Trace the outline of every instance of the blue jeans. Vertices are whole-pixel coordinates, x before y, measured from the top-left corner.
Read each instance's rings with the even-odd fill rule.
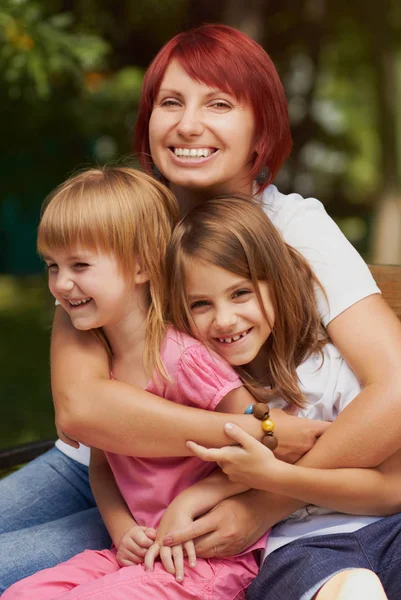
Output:
[[[88,468],[66,456],[55,447],[18,471],[0,481],[0,594],[13,583],[38,571],[55,565],[66,560],[85,549],[102,549],[110,547],[111,541],[97,508],[89,485]]]

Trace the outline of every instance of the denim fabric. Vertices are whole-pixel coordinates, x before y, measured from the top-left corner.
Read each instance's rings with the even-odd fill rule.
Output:
[[[310,600],[323,584],[335,574],[344,570],[355,568],[364,568],[373,571],[380,578],[389,600],[399,600],[401,596],[401,513],[393,516],[384,518],[353,533],[349,533],[301,538],[272,552],[266,559],[260,572],[247,591],[247,600]]]
[[[18,471],[0,481],[0,594],[15,581],[34,573],[38,570],[53,566],[86,549],[103,549],[110,546],[111,541],[98,511],[89,485],[88,468],[66,456],[55,447]]]

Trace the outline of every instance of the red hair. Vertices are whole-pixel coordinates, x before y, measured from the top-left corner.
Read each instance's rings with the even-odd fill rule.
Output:
[[[154,103],[167,68],[176,59],[192,78],[211,87],[216,86],[224,92],[232,94],[239,100],[250,102],[256,123],[257,138],[255,146],[256,157],[250,174],[254,179],[264,166],[268,166],[270,174],[266,181],[260,185],[260,192],[272,181],[291,150],[292,144],[285,93],[277,72],[270,58],[261,46],[245,34],[233,28],[218,24],[206,24],[186,32],[182,32],[170,40],[158,53],[145,74],[139,107],[134,139],[134,149],[137,154],[141,165],[146,171],[151,172],[152,164],[149,143],[149,123]]]

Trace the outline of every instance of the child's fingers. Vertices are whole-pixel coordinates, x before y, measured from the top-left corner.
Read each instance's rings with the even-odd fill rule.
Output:
[[[145,529],[145,533],[148,538],[154,541],[156,539],[156,535],[157,535],[156,529],[149,527]]]
[[[116,557],[117,562],[121,566],[131,566],[135,564],[142,564],[144,561],[144,555],[146,551],[143,551],[143,554],[139,554],[131,549],[124,546],[118,550]]]
[[[186,445],[196,456],[205,461],[216,462],[222,459],[221,453],[221,449],[213,448],[206,448],[192,441],[187,441]]]
[[[144,561],[143,557],[139,557],[132,554],[128,554],[125,556],[121,556],[123,557],[116,556],[116,559],[118,563],[121,567],[133,566],[134,565],[142,564]]]
[[[153,571],[154,566],[154,562],[157,557],[160,553],[160,545],[156,542],[148,549],[145,555],[144,563],[146,572],[147,571]]]
[[[226,423],[224,427],[225,432],[228,436],[236,441],[244,448],[252,448],[255,444],[259,447],[260,442],[259,442],[237,425],[230,423]]]
[[[179,582],[183,581],[184,577],[184,564],[183,549],[182,545],[172,546],[171,550],[175,569],[175,576],[177,581]]]
[[[192,569],[196,567],[196,555],[195,546],[193,540],[184,543],[184,547],[188,560],[189,565]]]
[[[168,533],[163,540],[163,545],[171,547],[171,546],[186,542],[209,533],[215,529],[216,525],[213,520],[204,516],[200,519],[193,522],[179,530],[172,532],[168,532]],[[214,513],[209,511],[208,515],[213,517]]]
[[[168,547],[162,546],[160,550],[160,558],[164,568],[167,572],[173,575],[176,575],[176,572],[173,560],[172,553],[172,548]]]
[[[125,544],[126,548],[131,552],[139,556],[144,557],[146,553],[148,548],[154,543],[150,542],[147,546],[143,546],[139,544],[135,542],[137,541],[130,539],[132,540],[128,540]]]
[[[139,547],[147,549],[148,548],[154,543],[154,539],[147,535],[147,530],[142,530],[138,528],[136,528],[131,537],[131,540],[139,546]],[[150,530],[151,534],[152,530]]]

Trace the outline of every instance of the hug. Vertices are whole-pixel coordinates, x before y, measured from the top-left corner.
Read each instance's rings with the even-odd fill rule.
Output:
[[[52,334],[52,386],[59,439],[55,448],[0,483],[0,588],[5,599],[162,598],[337,599],[397,599],[401,592],[401,492],[400,442],[401,438],[401,324],[382,298],[369,269],[316,199],[281,194],[272,181],[292,149],[285,95],[274,65],[261,47],[245,35],[224,25],[207,25],[177,35],[161,49],[145,75],[134,141],[142,172],[126,167],[94,168],[71,177],[47,198],[38,231],[38,249],[49,269],[49,289],[58,302]]]

